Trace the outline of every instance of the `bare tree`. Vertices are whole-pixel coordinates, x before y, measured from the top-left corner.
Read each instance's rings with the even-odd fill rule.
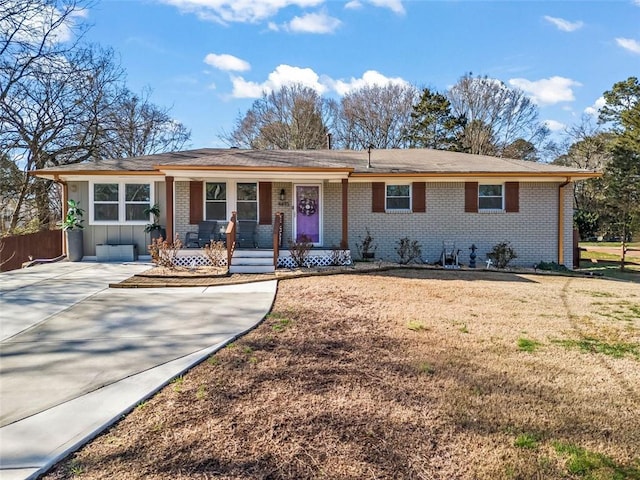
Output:
[[[466,119],[462,142],[469,153],[503,156],[508,147],[518,140],[523,140],[538,148],[550,133],[543,123],[539,121],[537,106],[519,89],[510,88],[500,81],[486,77],[476,77],[466,74],[449,90],[448,95],[453,113]],[[531,157],[530,152],[525,148],[524,153]],[[517,148],[510,151],[517,153]]]
[[[22,167],[24,178],[17,200],[11,222],[12,230],[18,225],[24,204],[29,199],[33,200],[38,212],[39,225],[46,227],[51,217],[49,203],[50,181],[30,177],[29,172],[49,166],[74,163],[96,158],[101,137],[100,120],[110,108],[122,71],[113,60],[113,53],[95,48],[83,48],[70,52],[54,61],[34,62],[28,74],[24,74],[19,82],[14,83],[6,99],[0,102],[0,147]]]
[[[10,229],[14,230],[36,212],[39,228],[46,228],[51,221],[56,191],[51,181],[32,177],[29,172],[47,167],[93,160],[115,152],[122,156],[129,154],[151,153],[183,145],[190,133],[180,124],[170,120],[166,111],[148,103],[148,96],[136,97],[123,87],[124,73],[112,51],[77,43],[78,35],[84,28],[75,22],[88,4],[77,0],[64,3],[54,0],[0,0],[0,153],[14,163],[22,174],[12,205]],[[131,103],[140,123],[133,134],[131,124],[124,125]]]
[[[413,106],[419,100],[419,92],[414,86],[394,84],[388,84],[384,86],[366,86],[350,92],[344,96],[341,103],[340,120],[337,138],[340,144],[346,149],[365,149],[371,146],[378,149],[401,148],[409,145],[408,133],[411,127]]]
[[[228,134],[223,134],[219,137],[232,146],[261,149],[315,149],[324,148],[326,144],[326,135],[333,127],[336,109],[335,101],[322,98],[315,90],[300,84],[293,84],[268,94],[264,93],[260,99],[256,100],[246,114],[237,118],[234,130]]]
[[[190,131],[181,123],[171,118],[169,109],[160,107],[150,102],[151,91],[147,89],[143,91],[141,95],[137,95],[124,88],[117,96],[106,114],[100,127],[102,134],[99,147],[99,158],[122,158],[154,154],[169,151],[180,150],[190,138]]]
[[[570,143],[565,153],[557,157],[552,163],[556,164],[589,170],[603,171],[611,159],[611,148],[614,138],[613,133],[604,131],[599,125],[594,125],[591,117],[584,116],[580,123],[567,129],[567,137]],[[602,177],[573,183],[574,201],[574,221],[583,239],[595,236],[599,231],[606,214],[604,183]]]

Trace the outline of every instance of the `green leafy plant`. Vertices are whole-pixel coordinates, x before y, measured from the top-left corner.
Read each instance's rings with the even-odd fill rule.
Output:
[[[148,216],[153,215],[153,222],[146,225],[144,231],[148,233],[153,232],[151,231],[163,229],[159,223],[160,209],[157,203],[152,206],[145,209],[144,214]]]
[[[363,260],[366,261],[375,257],[375,252],[377,249],[377,244],[374,244],[374,240],[368,228],[366,228],[366,234],[364,238],[360,237],[359,236],[360,242],[356,242],[356,248],[358,252],[358,256]]]
[[[82,218],[84,214],[84,210],[79,207],[79,202],[78,202],[70,198],[67,202],[68,207],[67,212],[63,221],[59,224],[64,231],[73,230],[81,230],[85,227],[82,224],[84,220]]]
[[[511,261],[512,260],[518,257],[515,251],[511,245],[509,241],[504,241],[495,245],[490,253],[487,254],[487,257],[492,260],[494,264],[497,268],[502,269],[506,268]]]
[[[306,235],[302,235],[298,241],[289,241],[289,247],[290,255],[296,266],[300,268],[308,266],[308,258],[310,251],[313,246],[310,238]]]
[[[394,248],[399,257],[399,264],[407,264],[418,261],[421,257],[421,247],[417,240],[412,240],[407,237],[402,237],[398,242],[398,247]]]
[[[563,265],[559,264],[555,262],[547,262],[541,261],[533,266],[537,270],[547,271],[566,272],[570,270]]]

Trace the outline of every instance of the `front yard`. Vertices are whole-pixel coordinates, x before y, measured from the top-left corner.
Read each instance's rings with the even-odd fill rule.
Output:
[[[259,327],[174,382],[50,473],[46,478],[127,479],[312,479],[414,478],[419,479],[640,479],[640,285],[601,279],[502,273],[423,270],[401,270],[384,272],[281,280],[273,311]]]

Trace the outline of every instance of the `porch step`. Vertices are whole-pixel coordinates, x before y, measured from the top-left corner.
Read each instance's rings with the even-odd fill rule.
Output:
[[[262,250],[252,249],[250,250],[235,250],[232,258],[230,267],[229,269],[230,273],[273,273],[275,270],[273,263],[273,250]]]

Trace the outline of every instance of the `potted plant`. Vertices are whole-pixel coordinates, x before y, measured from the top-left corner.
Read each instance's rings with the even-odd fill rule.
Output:
[[[150,242],[152,245],[155,239],[161,238],[166,239],[166,230],[159,224],[160,210],[159,206],[157,203],[152,206],[145,209],[144,211],[145,215],[153,216],[153,222],[146,225],[144,231],[150,234]]]
[[[83,257],[83,221],[84,210],[79,207],[79,202],[78,202],[70,198],[67,202],[68,207],[66,215],[60,225],[66,234],[67,242],[67,256],[69,261],[76,262],[81,261]]]

